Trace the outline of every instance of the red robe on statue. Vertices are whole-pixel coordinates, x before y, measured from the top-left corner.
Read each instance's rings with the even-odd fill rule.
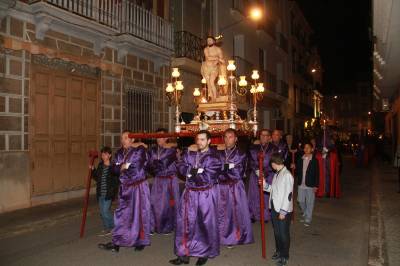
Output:
[[[322,158],[322,154],[320,151],[316,151],[315,154],[315,158],[316,158],[318,162],[319,172],[319,185],[316,194],[317,197],[323,197],[325,194],[325,170],[324,159]]]
[[[339,163],[337,151],[338,150],[334,149],[330,152],[330,157],[329,155],[330,161],[330,197],[340,198],[341,194],[340,180],[339,173]]]

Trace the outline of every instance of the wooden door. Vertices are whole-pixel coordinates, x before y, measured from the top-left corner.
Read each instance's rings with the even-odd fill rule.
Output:
[[[97,148],[98,144],[98,91],[96,79],[74,75],[67,72],[57,71],[37,65],[33,65],[30,97],[31,101],[30,128],[30,138],[31,142],[30,153],[31,157],[32,195],[41,195],[83,188],[87,172],[88,150]]]

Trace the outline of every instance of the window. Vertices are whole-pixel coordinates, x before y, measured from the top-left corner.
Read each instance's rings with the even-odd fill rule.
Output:
[[[127,92],[126,104],[127,108],[127,129],[134,132],[152,132],[155,130],[154,115],[155,111],[154,104],[154,95],[152,91],[147,89],[130,88]]]
[[[234,52],[234,56],[238,56],[242,58],[245,58],[245,42],[244,35],[235,35],[234,38],[233,48]]]

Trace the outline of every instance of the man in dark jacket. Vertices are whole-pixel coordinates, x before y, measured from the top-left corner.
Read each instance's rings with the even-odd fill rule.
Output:
[[[300,221],[304,223],[305,226],[309,226],[311,222],[312,218],[312,214],[314,206],[315,196],[315,192],[317,191],[319,182],[319,169],[318,162],[313,153],[313,145],[310,143],[304,143],[304,155],[298,159],[295,168],[295,174],[298,181],[298,201],[302,210],[303,214],[303,219]]]
[[[113,214],[111,210],[111,204],[113,200],[114,200],[118,190],[118,177],[112,172],[111,167],[111,158],[112,152],[111,148],[107,147],[103,147],[101,150],[101,160],[96,169],[91,165],[92,171],[92,177],[96,182],[96,194],[99,205],[100,212],[103,223],[104,229],[100,236],[110,235],[112,230],[114,226],[114,221]]]

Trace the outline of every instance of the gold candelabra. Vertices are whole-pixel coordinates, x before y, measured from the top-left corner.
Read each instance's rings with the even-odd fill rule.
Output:
[[[217,82],[218,86],[222,89],[228,83],[229,87],[229,100],[230,104],[229,117],[230,127],[235,129],[236,108],[234,102],[234,98],[235,94],[241,96],[245,96],[248,91],[250,92],[253,98],[253,119],[250,123],[255,134],[258,130],[257,113],[257,101],[261,101],[263,98],[263,94],[265,90],[263,83],[259,83],[258,81],[260,77],[258,71],[253,69],[251,77],[253,81],[249,88],[246,76],[239,76],[239,80],[235,74],[236,66],[234,60],[228,60],[227,70],[228,72],[228,82],[226,79],[224,75],[220,75]],[[203,103],[207,102],[206,98],[202,94],[199,88],[194,88],[193,96],[195,97],[195,102],[199,102]],[[202,81],[203,87],[203,92],[206,88],[206,83],[203,77]]]
[[[179,70],[178,68],[174,68],[172,69],[171,78],[171,82],[167,83],[166,92],[167,97],[171,105],[175,105],[176,109],[175,110],[176,123],[175,124],[175,132],[179,133],[181,130],[181,125],[179,121],[180,114],[180,110],[179,109],[184,87],[181,80],[179,80],[180,74]]]

